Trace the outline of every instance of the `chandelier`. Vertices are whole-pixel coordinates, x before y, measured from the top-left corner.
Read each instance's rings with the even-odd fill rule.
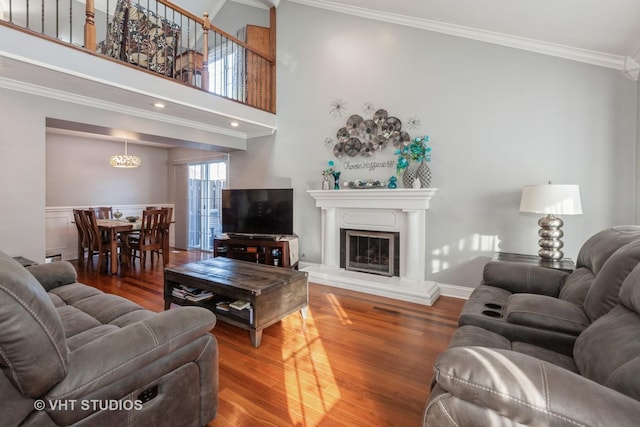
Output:
[[[112,167],[121,168],[136,168],[141,166],[141,161],[140,157],[133,155],[127,155],[127,140],[125,140],[125,149],[124,154],[114,155],[110,157],[110,163]]]

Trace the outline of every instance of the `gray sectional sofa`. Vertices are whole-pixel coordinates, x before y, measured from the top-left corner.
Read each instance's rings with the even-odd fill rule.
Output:
[[[447,350],[440,355],[435,363],[431,394],[424,416],[424,426],[620,426],[639,426],[640,419],[640,227],[613,227],[600,233],[585,243],[578,258],[577,268],[573,273],[560,275],[540,267],[526,267],[516,264],[487,264],[482,287],[465,305],[463,314],[476,313],[488,304],[497,304],[489,295],[505,297],[499,303],[504,307],[489,306],[503,316],[486,323],[481,317],[461,320]],[[577,318],[581,319],[573,329],[568,326]],[[544,289],[548,292],[527,293]]]
[[[507,338],[545,347],[567,354],[572,354],[573,346],[578,335],[591,323],[614,307],[618,301],[618,293],[624,279],[640,261],[640,226],[618,226],[601,231],[588,239],[579,251],[575,269],[572,273],[536,266],[514,263],[491,262],[485,265],[482,282],[474,291],[465,305],[458,320],[459,325],[472,325],[496,332]]]
[[[0,252],[0,364],[3,372],[0,376],[0,425],[8,426],[203,426],[215,417],[217,410],[218,380],[218,349],[216,340],[210,332],[215,324],[215,315],[208,310],[195,307],[183,307],[159,313],[151,312],[125,299],[77,282],[74,267],[65,261],[25,268],[5,253]]]

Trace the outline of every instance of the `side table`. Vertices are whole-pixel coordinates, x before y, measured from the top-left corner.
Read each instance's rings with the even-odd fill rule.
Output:
[[[38,265],[38,263],[34,261],[21,256],[12,257],[22,265],[22,266],[26,268],[31,266]]]
[[[556,269],[571,272],[575,269],[575,264],[571,259],[565,258],[556,261],[543,259],[536,255],[530,255],[502,252],[498,252],[493,256],[493,261],[500,262],[514,262],[532,265],[538,265],[542,267]]]

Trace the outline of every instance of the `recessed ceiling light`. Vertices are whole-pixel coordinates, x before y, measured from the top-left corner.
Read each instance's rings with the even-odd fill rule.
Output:
[[[238,127],[239,125],[239,123],[234,121],[229,123],[231,124],[230,125],[233,127]]]
[[[165,104],[164,104],[160,102],[156,102],[152,104],[154,105],[153,106],[157,108],[161,108],[159,109],[165,108]]]

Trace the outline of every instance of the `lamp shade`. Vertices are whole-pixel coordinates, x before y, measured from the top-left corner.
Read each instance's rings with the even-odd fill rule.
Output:
[[[124,155],[120,154],[122,155],[117,155],[111,156],[110,161],[111,166],[117,168],[136,168],[141,166],[141,160],[138,156],[128,155]]]
[[[137,168],[141,166],[141,161],[140,157],[133,155],[127,155],[127,142],[125,139],[125,150],[124,154],[115,155],[110,157],[110,163],[112,167],[119,168]]]
[[[524,186],[522,190],[520,209],[521,212],[526,212],[559,215],[582,215],[582,210],[579,185],[563,185],[547,184],[545,185],[536,185]]]

